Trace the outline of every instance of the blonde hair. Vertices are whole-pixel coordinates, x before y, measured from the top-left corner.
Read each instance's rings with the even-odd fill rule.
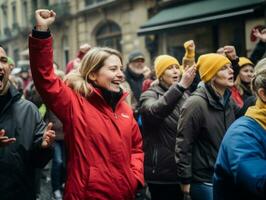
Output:
[[[81,64],[79,68],[71,71],[70,73],[66,75],[64,80],[67,85],[75,91],[79,93],[83,96],[85,97],[89,97],[92,91],[91,85],[92,81],[89,77],[90,75],[99,71],[104,65],[105,60],[110,56],[112,55],[116,55],[120,59],[122,64],[122,58],[120,53],[116,50],[111,48],[105,47],[94,47],[87,52],[83,58],[81,62]]]
[[[241,88],[242,81],[241,83],[241,79],[239,75],[238,74],[234,83],[235,86],[239,92],[240,95],[242,96],[244,93],[244,91],[242,87]]]
[[[252,87],[253,91],[257,93],[260,88],[263,88],[266,93],[266,68],[263,68],[265,69],[261,69],[257,74],[256,72],[255,77],[252,82]]]
[[[266,69],[266,58],[265,58],[261,60],[260,60],[255,67],[255,74],[260,72],[262,70]]]

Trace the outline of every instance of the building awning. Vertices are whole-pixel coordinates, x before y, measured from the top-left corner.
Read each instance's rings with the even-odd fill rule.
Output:
[[[161,11],[154,16],[150,19],[143,25],[139,28],[138,34],[141,35],[152,33],[167,29],[183,26],[220,19],[246,14],[254,12],[257,7],[262,5],[266,3],[265,0],[232,0],[234,1],[226,0],[205,0],[183,5],[165,9]]]

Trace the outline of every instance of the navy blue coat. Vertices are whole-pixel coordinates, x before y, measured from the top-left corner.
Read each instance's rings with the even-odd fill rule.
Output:
[[[214,200],[259,200],[266,199],[266,130],[257,123],[254,119],[244,116],[235,121],[228,130],[221,144],[215,167],[214,184]]]

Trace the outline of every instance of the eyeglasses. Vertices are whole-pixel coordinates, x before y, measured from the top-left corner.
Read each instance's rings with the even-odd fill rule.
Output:
[[[4,64],[8,63],[8,58],[4,56],[1,56],[0,58],[0,62]]]

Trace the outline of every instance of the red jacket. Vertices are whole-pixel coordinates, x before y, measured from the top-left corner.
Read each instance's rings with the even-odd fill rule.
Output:
[[[105,101],[98,90],[94,89],[92,95],[87,99],[76,93],[55,76],[53,69],[53,61],[52,38],[44,39],[38,39],[31,37],[29,39],[30,63],[33,77],[36,87],[46,104],[58,117],[62,122],[64,126],[67,160],[67,177],[64,196],[64,200],[77,200],[98,199],[103,200],[107,199],[124,200],[134,199],[135,193],[138,183],[144,184],[143,169],[143,164],[144,156],[142,148],[142,140],[140,132],[131,109],[124,101],[125,93],[119,101],[114,112],[111,108]]]

